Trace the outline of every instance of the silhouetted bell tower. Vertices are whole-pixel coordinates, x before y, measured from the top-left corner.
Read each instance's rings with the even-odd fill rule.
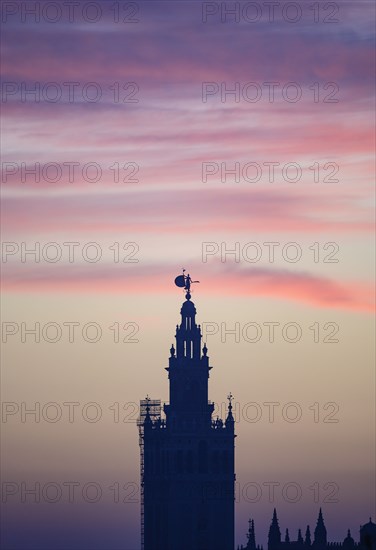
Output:
[[[201,326],[196,324],[196,309],[191,299],[190,288],[191,278],[183,274],[179,279],[184,281],[186,300],[181,307],[181,322],[176,329],[176,349],[172,345],[167,369],[170,386],[170,402],[163,407],[165,418],[161,418],[160,402],[147,399],[141,402],[140,430],[142,498],[142,530],[144,550],[234,550],[234,485],[235,481],[234,464],[234,419],[232,413],[232,395],[229,396],[228,414],[226,420],[212,420],[214,405],[208,399],[209,360],[206,345],[202,346]]]

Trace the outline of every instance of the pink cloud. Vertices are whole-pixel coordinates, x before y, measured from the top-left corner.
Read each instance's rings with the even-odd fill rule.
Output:
[[[354,197],[337,195],[336,190],[320,189],[276,192],[273,187],[263,190],[235,189],[229,186],[225,189],[204,187],[200,189],[159,190],[148,191],[123,188],[122,192],[112,193],[95,193],[83,195],[56,195],[4,197],[3,224],[4,237],[61,232],[79,235],[81,231],[88,231],[97,235],[101,233],[163,233],[167,231],[201,233],[204,241],[206,234],[224,229],[231,231],[295,232],[302,233],[330,231],[334,234],[348,232],[370,232],[373,226],[370,214],[366,208],[354,202]]]
[[[352,282],[340,283],[327,278],[303,272],[259,267],[239,268],[217,263],[203,265],[196,263],[190,264],[191,272],[200,273],[202,292],[224,296],[238,296],[292,301],[323,309],[340,309],[367,312],[373,311],[373,302],[374,291],[371,285],[363,282]],[[8,265],[4,272],[4,292],[74,292],[130,294],[167,293],[177,292],[172,283],[177,267],[165,264],[149,265],[94,265],[89,266],[55,265],[44,267],[39,264],[23,267]]]
[[[301,118],[293,118],[278,107],[266,109],[265,105],[255,114],[242,107],[223,112],[222,120],[218,118],[219,110],[196,112],[191,102],[192,113],[171,109],[167,114],[158,107],[126,113],[127,121],[126,125],[117,112],[111,109],[100,111],[94,119],[91,114],[82,110],[67,112],[66,107],[53,113],[52,108],[27,117],[17,112],[4,117],[3,128],[12,137],[4,147],[3,164],[3,188],[11,190],[17,186],[28,191],[43,187],[51,191],[64,187],[74,190],[80,187],[91,187],[82,176],[82,167],[89,162],[98,162],[103,172],[99,185],[103,187],[112,187],[120,191],[123,186],[115,183],[114,172],[110,168],[116,162],[122,165],[132,161],[140,167],[138,178],[140,185],[154,185],[169,184],[187,186],[201,184],[202,162],[230,163],[239,162],[243,165],[249,162],[278,162],[282,165],[291,162],[309,165],[318,162],[323,166],[327,161],[335,161],[340,168],[340,183],[355,183],[357,190],[373,173],[373,167],[366,159],[351,176],[346,166],[361,156],[372,156],[374,149],[374,134],[370,117],[365,114],[344,117],[342,112],[317,115],[311,109]],[[55,183],[42,178],[38,184],[30,174],[23,184],[21,180],[21,163],[33,167],[37,164],[80,162],[72,185],[68,178],[68,168],[63,168],[62,178]],[[307,167],[298,186],[312,182],[313,174]],[[256,121],[254,129],[244,128],[247,119]],[[6,175],[5,169],[15,163],[16,173]],[[221,183],[218,175],[208,179],[208,184]],[[253,183],[242,181],[242,187],[254,188]],[[336,194],[343,192],[343,186],[337,186]]]

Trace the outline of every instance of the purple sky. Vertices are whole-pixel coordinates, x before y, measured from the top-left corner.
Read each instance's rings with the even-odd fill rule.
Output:
[[[348,525],[354,530],[373,513],[370,487],[372,455],[368,419],[373,406],[372,379],[371,314],[374,302],[373,276],[374,92],[374,4],[361,1],[327,3],[280,1],[272,14],[271,2],[238,3],[186,1],[96,2],[80,2],[73,14],[67,3],[35,2],[2,2],[2,209],[4,321],[96,320],[106,326],[115,319],[136,320],[143,330],[141,345],[119,351],[106,342],[90,349],[66,344],[22,345],[15,338],[4,350],[5,401],[137,401],[147,393],[168,395],[163,368],[181,304],[171,283],[184,265],[201,282],[196,292],[201,321],[245,322],[256,319],[300,322],[303,326],[336,321],[344,336],[336,349],[316,348],[305,340],[295,348],[224,346],[219,337],[208,344],[214,365],[211,399],[220,400],[231,388],[240,401],[299,401],[308,408],[314,402],[341,401],[342,423],[333,426],[299,425],[293,434],[290,424],[251,431],[240,422],[237,449],[239,479],[303,479],[305,484],[337,478],[344,488],[336,510],[328,506],[329,538],[340,540]],[[135,426],[124,425],[126,437],[112,426],[90,431],[87,425],[59,426],[54,430],[18,422],[4,457],[5,479],[87,479],[138,479],[138,450]],[[110,502],[70,509],[64,502],[53,511],[47,504],[32,508],[15,501],[7,507],[8,528],[5,535],[9,550],[56,548],[60,550],[139,550],[138,505],[124,511]],[[264,500],[258,508],[242,501],[237,507],[237,544],[243,542],[250,513],[258,519],[257,531],[263,544],[272,507]],[[281,523],[296,527],[314,526],[319,505],[307,498],[298,509],[280,501]],[[102,255],[96,263],[84,259],[85,244],[95,242]],[[284,245],[293,242],[302,255],[296,262],[286,259]],[[75,258],[70,261],[66,243],[76,243]],[[41,19],[24,11],[37,3]],[[24,250],[40,246],[39,261]],[[114,243],[120,243],[120,261],[114,261]],[[239,11],[236,17],[225,14],[235,3]],[[267,243],[277,243],[273,262]],[[61,259],[50,260],[55,250],[62,251]],[[31,525],[20,535],[19,522]],[[137,262],[123,263],[132,253]],[[280,454],[280,464],[268,461]],[[21,461],[29,449],[29,463]],[[222,253],[236,249],[238,256]]]

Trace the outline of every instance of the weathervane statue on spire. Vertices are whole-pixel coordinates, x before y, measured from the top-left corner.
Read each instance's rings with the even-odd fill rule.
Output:
[[[186,269],[182,269],[183,273],[183,274],[176,277],[175,280],[175,285],[181,288],[183,288],[186,292],[186,297],[188,301],[191,297],[190,290],[191,284],[195,283],[199,283],[199,281],[194,281],[191,279],[190,274],[186,275],[185,274]]]

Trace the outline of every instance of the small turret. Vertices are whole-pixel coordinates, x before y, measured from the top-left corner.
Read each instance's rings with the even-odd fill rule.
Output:
[[[254,521],[250,519],[249,522],[249,530],[247,535],[248,541],[246,548],[246,550],[256,550],[255,531],[254,525]]]
[[[347,535],[343,542],[343,549],[346,550],[352,550],[355,546],[355,542],[351,535],[350,529],[349,531],[348,529]]]
[[[228,413],[225,423],[227,429],[234,430],[234,426],[235,422],[232,412],[232,403],[233,397],[231,393],[231,391],[227,398],[229,402],[228,409]]]
[[[305,537],[305,541],[304,542],[307,547],[310,547],[311,545],[311,534],[309,524],[306,529]]]

